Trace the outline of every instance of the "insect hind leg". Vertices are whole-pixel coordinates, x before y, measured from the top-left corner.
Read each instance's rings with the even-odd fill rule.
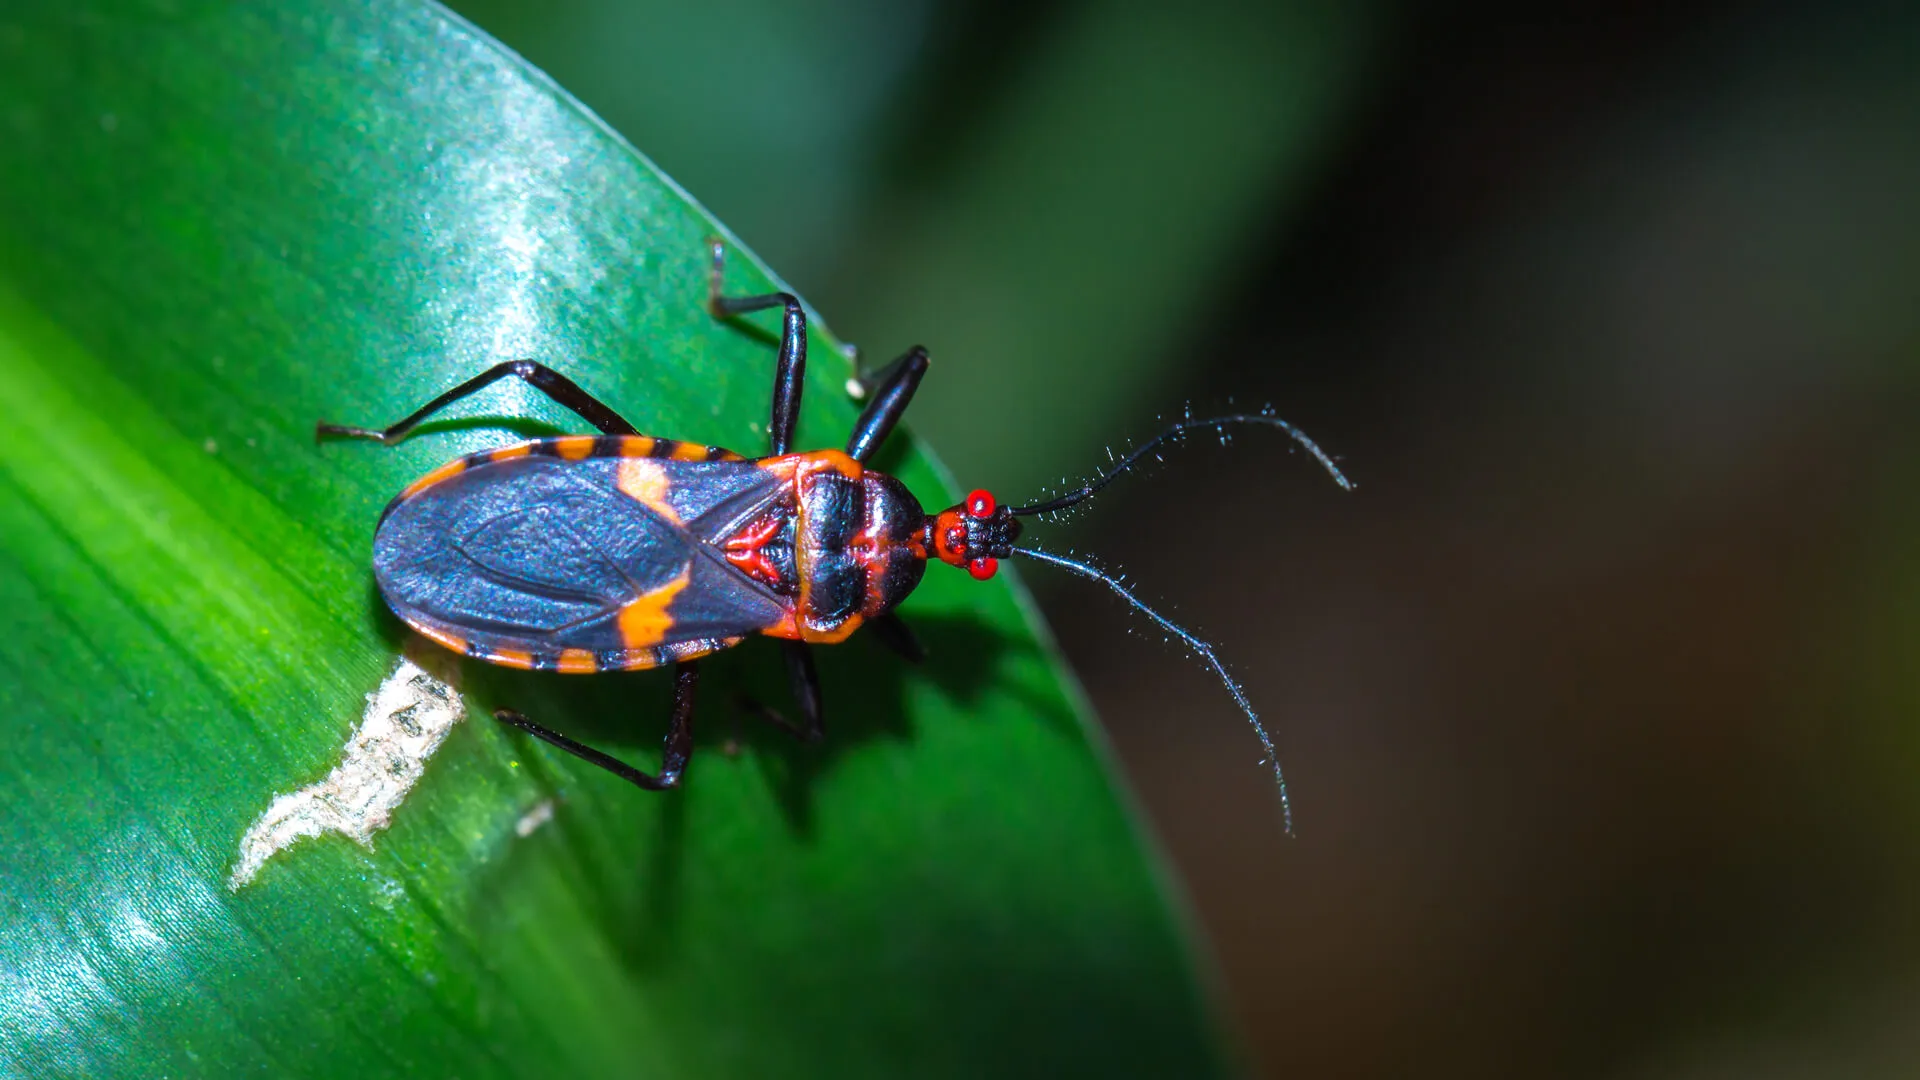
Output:
[[[665,739],[662,767],[657,775],[645,773],[609,755],[535,723],[522,714],[511,710],[497,710],[496,719],[519,729],[649,791],[662,791],[677,787],[690,757],[692,742],[691,724],[698,681],[698,665],[694,660],[677,664],[673,707],[669,730]]]
[[[316,437],[334,436],[376,440],[392,446],[432,415],[504,378],[519,378],[608,435],[635,435],[638,429],[564,375],[536,361],[519,360],[501,363],[441,394],[413,413],[385,429],[372,429],[322,422],[316,425]]]

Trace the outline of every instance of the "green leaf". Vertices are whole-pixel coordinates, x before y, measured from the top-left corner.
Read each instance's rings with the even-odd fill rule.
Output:
[[[701,312],[705,238],[725,232],[647,162],[536,72],[442,9],[411,3],[31,0],[0,17],[0,731],[0,1071],[13,1075],[366,1076],[1206,1074],[1222,1065],[1181,920],[1017,583],[985,586],[938,567],[905,608],[935,656],[912,670],[860,637],[821,653],[831,729],[824,745],[803,747],[736,717],[735,692],[782,700],[777,654],[753,642],[709,663],[698,747],[683,790],[653,796],[496,726],[486,714],[506,704],[647,766],[657,762],[670,679],[658,672],[586,679],[484,668],[411,640],[372,590],[366,555],[379,509],[403,484],[453,455],[579,424],[520,385],[504,385],[395,448],[313,440],[316,419],[383,425],[494,361],[533,356],[559,367],[650,432],[756,452],[763,446],[773,352],[766,328],[718,325]],[[322,780],[401,651],[452,671],[468,710],[370,848],[327,833],[278,852],[244,888],[228,888],[242,837],[275,796]],[[837,446],[857,410],[840,391],[848,370],[817,322],[801,444]],[[899,436],[881,463],[933,504],[949,493],[936,462]],[[731,289],[756,292],[775,283],[743,252],[730,264]]]

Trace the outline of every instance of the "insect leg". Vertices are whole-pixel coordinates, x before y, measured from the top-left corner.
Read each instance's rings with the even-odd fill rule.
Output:
[[[522,360],[501,363],[445,392],[405,418],[384,429],[369,429],[321,422],[316,426],[316,436],[332,435],[377,440],[391,446],[431,415],[503,378],[519,377],[608,435],[630,435],[639,433],[634,427],[567,377],[540,363]]]
[[[869,620],[865,625],[872,630],[880,642],[909,662],[920,663],[927,657],[925,651],[915,632],[895,613],[889,612],[877,618]]]
[[[778,711],[750,698],[743,698],[742,703],[750,710],[804,742],[816,742],[824,736],[822,698],[817,672],[810,646],[806,642],[787,640],[781,642],[793,694],[800,708],[804,723],[796,723]]]
[[[852,431],[845,450],[849,456],[863,463],[875,452],[903,415],[929,365],[928,355],[923,347],[915,346],[879,372],[875,379],[868,382],[874,389],[867,405]]]
[[[522,714],[509,710],[500,710],[495,713],[496,718],[647,790],[658,791],[676,787],[680,781],[691,752],[691,724],[698,681],[698,661],[688,661],[677,664],[673,708],[669,731],[665,739],[662,767],[657,776],[640,771],[609,755],[534,723]]]
[[[730,297],[722,296],[725,249],[722,242],[712,241],[713,260],[709,280],[708,311],[716,318],[726,318],[778,306],[784,307],[783,330],[772,400],[769,433],[771,453],[781,455],[789,452],[800,403],[806,357],[806,316],[797,298],[785,292],[750,296]]]

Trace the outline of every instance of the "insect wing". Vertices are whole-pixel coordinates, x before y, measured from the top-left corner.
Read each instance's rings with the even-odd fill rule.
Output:
[[[748,512],[775,497],[777,485],[744,462],[645,462],[662,484],[636,485],[630,459],[600,457],[577,462],[532,455],[478,464],[396,502],[381,523],[373,552],[376,578],[390,605],[404,620],[437,638],[462,641],[479,654],[556,654],[564,649],[631,656],[610,666],[638,666],[647,647],[739,636],[781,618],[780,601],[741,578],[701,541],[714,518]]]

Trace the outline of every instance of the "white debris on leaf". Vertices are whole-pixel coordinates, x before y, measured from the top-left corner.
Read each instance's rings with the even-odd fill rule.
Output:
[[[554,801],[549,798],[538,803],[517,821],[515,827],[516,834],[522,838],[528,837],[552,820],[554,815]]]
[[[235,891],[250,883],[267,859],[302,838],[336,831],[371,849],[373,834],[389,826],[392,814],[423,773],[425,764],[466,710],[455,688],[402,656],[393,672],[369,698],[362,722],[347,740],[340,762],[322,781],[277,798],[244,835],[228,886]]]

